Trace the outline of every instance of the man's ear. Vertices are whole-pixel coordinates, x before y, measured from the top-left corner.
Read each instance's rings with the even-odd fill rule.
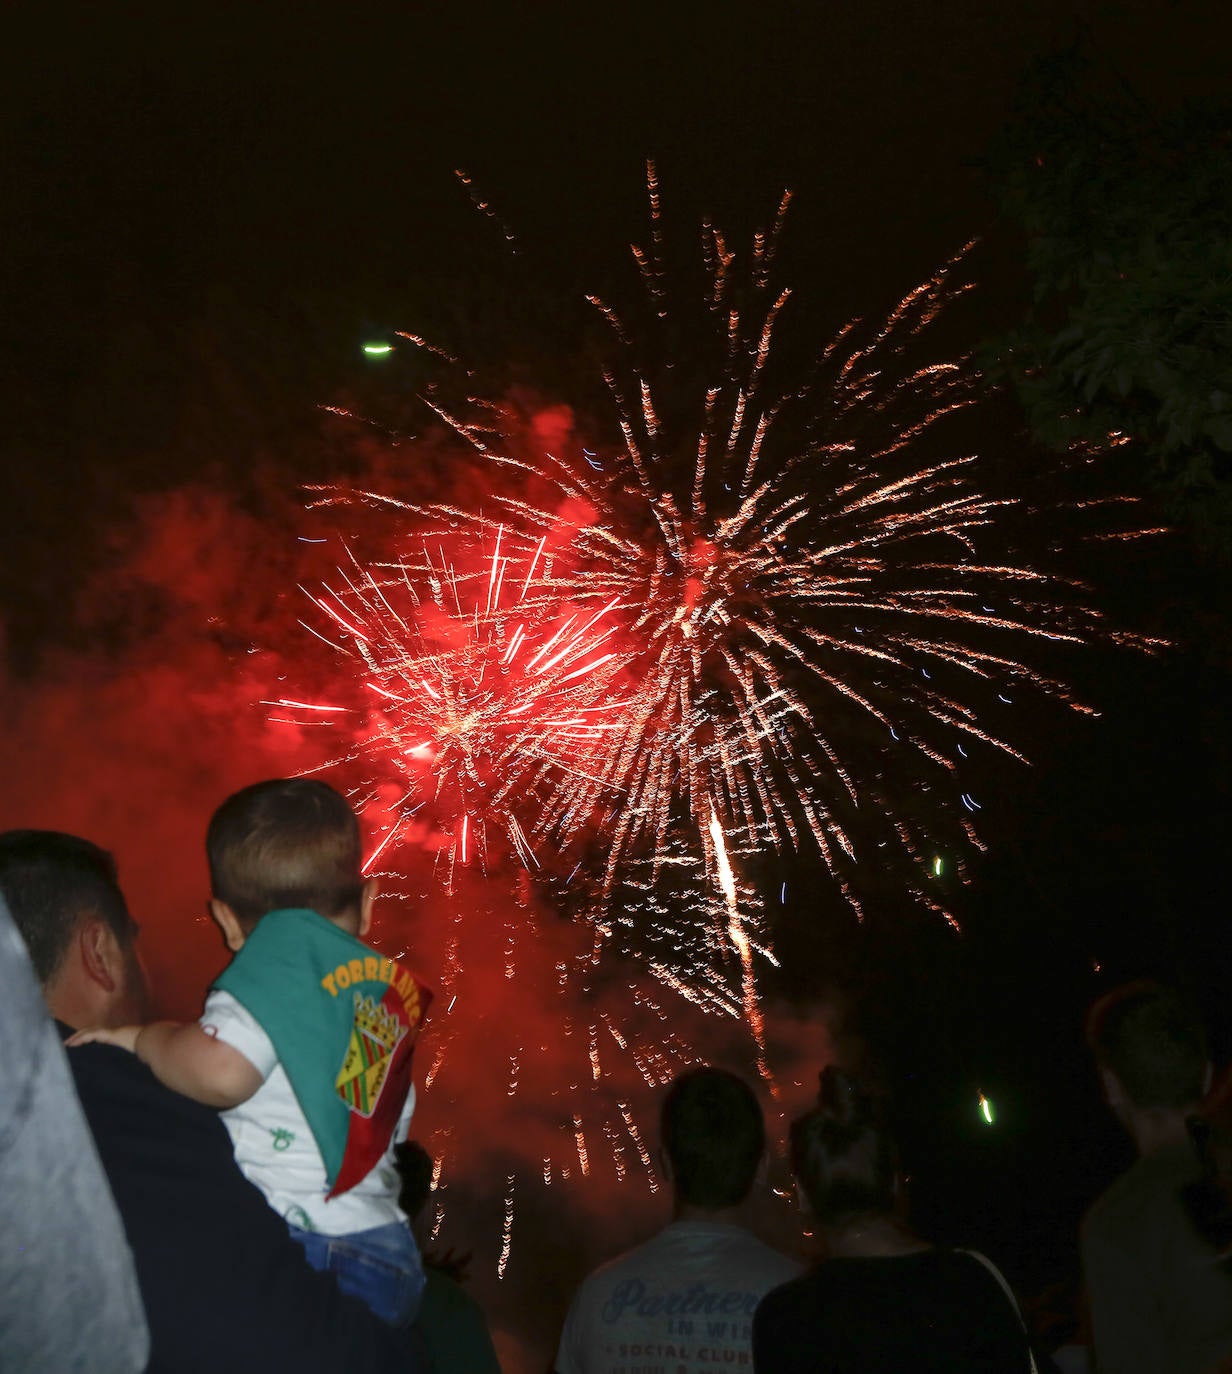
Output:
[[[245,942],[245,933],[233,909],[226,903],[216,898],[211,898],[208,905],[211,916],[222,932],[227,947],[233,952],[238,952]]]
[[[656,1152],[656,1161],[659,1173],[665,1184],[670,1187],[675,1183],[670,1158],[666,1150],[661,1147]]]
[[[93,916],[86,916],[79,924],[77,939],[82,967],[90,981],[107,994],[112,994],[122,985],[124,972],[124,956],[114,932],[106,920]]]
[[[1110,1068],[1100,1067],[1099,1074],[1105,1098],[1110,1107],[1114,1109],[1128,1105],[1128,1099],[1124,1087],[1119,1078]]]
[[[378,886],[375,878],[368,878],[364,883],[361,890],[360,917],[358,937],[362,939],[366,936],[370,928],[373,914],[373,904],[378,891]]]

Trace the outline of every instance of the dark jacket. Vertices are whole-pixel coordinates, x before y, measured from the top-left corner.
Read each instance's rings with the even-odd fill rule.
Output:
[[[135,1056],[112,1046],[91,1044],[68,1051],[76,1087],[132,1248],[151,1335],[150,1374],[269,1374],[273,1370],[294,1370],[296,1374],[337,1374],[356,1369],[368,1374],[417,1374],[427,1366],[409,1337],[383,1324],[358,1300],[342,1295],[332,1278],[311,1268],[283,1222],[235,1165],[230,1138],[216,1112],[163,1086]]]

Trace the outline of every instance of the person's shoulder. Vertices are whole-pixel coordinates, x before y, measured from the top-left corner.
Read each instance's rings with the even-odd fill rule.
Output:
[[[67,1057],[79,1088],[91,1093],[122,1092],[128,1097],[144,1099],[156,1104],[174,1108],[183,1104],[194,1109],[202,1105],[167,1088],[135,1054],[115,1046],[96,1042],[68,1048]],[[211,1118],[215,1115],[211,1109],[201,1108],[203,1114]]]
[[[670,1227],[666,1227],[645,1240],[603,1261],[590,1270],[579,1283],[570,1306],[571,1310],[579,1319],[597,1305],[602,1306],[614,1291],[627,1281],[661,1269],[665,1261],[664,1248],[670,1244]]]
[[[1082,1219],[1080,1233],[1084,1246],[1097,1245],[1106,1241],[1117,1245],[1126,1233],[1133,1234],[1139,1229],[1144,1212],[1155,1202],[1158,1192],[1149,1160],[1139,1159],[1114,1180],[1092,1204]],[[1175,1183],[1170,1183],[1166,1190],[1169,1196],[1175,1192]]]
[[[939,1281],[947,1285],[965,1285],[969,1291],[986,1296],[995,1296],[998,1304],[1010,1299],[1011,1288],[1001,1271],[988,1256],[979,1250],[939,1248],[927,1253],[932,1257],[931,1266]]]
[[[672,1222],[642,1242],[605,1261],[590,1272],[580,1284],[576,1301],[581,1304],[600,1295],[604,1298],[626,1280],[648,1276],[657,1277],[668,1273],[745,1273],[754,1287],[769,1288],[800,1275],[803,1266],[795,1259],[771,1247],[743,1227],[729,1225],[717,1227],[703,1223]],[[699,1241],[704,1243],[702,1254],[698,1250]]]
[[[735,1261],[774,1284],[783,1283],[800,1274],[804,1267],[799,1260],[768,1244],[752,1232],[742,1227],[733,1226],[725,1239],[725,1247],[728,1253]]]
[[[753,1232],[743,1227],[736,1226],[731,1228],[732,1233],[730,1243],[732,1248],[746,1252],[751,1255],[787,1261],[793,1263],[786,1254],[763,1240]]]
[[[111,1045],[93,1043],[68,1049],[67,1055],[77,1092],[92,1132],[101,1151],[112,1137],[131,1139],[139,1134],[147,1140],[164,1135],[175,1139],[180,1148],[189,1150],[194,1140],[206,1140],[209,1146],[227,1145],[227,1131],[214,1110],[164,1086],[135,1054]]]
[[[1144,1244],[1153,1245],[1164,1235],[1179,1231],[1188,1236],[1192,1227],[1181,1202],[1181,1189],[1201,1176],[1200,1166],[1192,1151],[1184,1146],[1138,1160],[1105,1190],[1083,1217],[1080,1235],[1085,1252],[1103,1249],[1139,1251]]]
[[[579,1295],[584,1291],[607,1285],[618,1279],[625,1270],[641,1268],[663,1248],[667,1227],[647,1239],[603,1261],[590,1271],[579,1286]]]
[[[425,1282],[420,1309],[421,1315],[430,1307],[438,1307],[445,1312],[481,1309],[477,1300],[467,1291],[465,1287],[450,1275],[425,1262],[424,1269]]]
[[[425,1286],[416,1323],[442,1369],[457,1367],[470,1371],[499,1370],[482,1305],[463,1285],[444,1273],[425,1266]]]
[[[824,1314],[830,1310],[834,1292],[825,1272],[825,1266],[821,1265],[796,1275],[769,1289],[760,1299],[754,1313],[754,1330],[759,1343],[763,1343],[783,1331],[825,1320]]]
[[[1123,1174],[1096,1197],[1083,1216],[1080,1225],[1080,1235],[1084,1240],[1098,1237],[1114,1222],[1122,1210],[1129,1192],[1125,1186],[1125,1175]]]
[[[798,1269],[797,1273],[770,1289],[761,1300],[758,1311],[764,1308],[771,1312],[793,1308],[801,1303],[813,1305],[822,1300],[830,1290],[824,1265],[806,1269]]]

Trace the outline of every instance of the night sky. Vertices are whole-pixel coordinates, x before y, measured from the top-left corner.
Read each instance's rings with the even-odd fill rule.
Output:
[[[401,423],[399,388],[358,351],[363,338],[398,327],[448,337],[503,385],[569,386],[572,314],[583,291],[605,285],[644,226],[643,159],[657,158],[668,221],[687,241],[704,212],[742,236],[771,214],[784,185],[797,193],[784,261],[819,340],[857,313],[882,310],[973,236],[976,292],[947,330],[961,349],[1011,326],[1026,301],[1022,241],[997,215],[980,159],[1013,109],[1029,61],[1083,39],[1095,60],[1159,108],[1227,93],[1228,22],[1201,3],[916,4],[870,0],[862,4],[466,7],[428,16],[409,5],[281,7],[96,9],[51,6],[8,18],[0,129],[5,501],[0,509],[0,645],[7,651],[0,823],[75,829],[116,849],[167,1005],[185,1015],[221,957],[199,920],[204,820],[228,789],[299,764],[265,737],[243,655],[280,620],[279,595],[244,569],[275,571],[297,485],[382,461],[343,448],[317,407],[338,400]],[[939,1239],[983,1243],[1028,1290],[1068,1276],[1077,1216],[1126,1158],[1082,1060],[1081,1009],[1109,981],[1148,972],[1182,981],[1210,1011],[1222,1050],[1229,1048],[1227,905],[1229,786],[1227,569],[1173,538],[1131,546],[1099,595],[1113,620],[1182,641],[1160,661],[1092,653],[1073,677],[1103,716],[1025,719],[1017,737],[1035,766],[1001,769],[984,799],[988,853],[959,903],[962,937],[887,900],[861,927],[820,901],[806,861],[786,866],[778,1007],[824,1027],[818,1035],[895,1084],[921,1225]],[[543,1367],[572,1285],[612,1245],[601,1204],[583,1203],[596,1228],[574,1227],[566,1258],[549,1257],[550,1209],[529,1215],[508,1300],[487,1284],[509,1369]],[[980,441],[1029,457],[1011,407],[994,403]],[[516,258],[457,184],[462,167],[517,237]],[[518,313],[513,280],[547,302],[539,319]],[[1001,1109],[991,1131],[974,1113],[980,1090]]]

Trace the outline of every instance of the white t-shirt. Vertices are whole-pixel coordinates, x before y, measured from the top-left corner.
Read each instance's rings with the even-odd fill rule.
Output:
[[[232,1139],[236,1160],[245,1176],[262,1191],[270,1205],[291,1224],[328,1235],[346,1234],[406,1220],[397,1205],[399,1180],[393,1161],[393,1145],[405,1139],[415,1103],[415,1091],[412,1085],[387,1152],[376,1166],[352,1189],[327,1201],[328,1187],[324,1163],[310,1128],[271,1041],[259,1022],[229,993],[214,988],[207,997],[200,1023],[208,1033],[240,1052],[264,1077],[264,1082],[246,1102],[221,1113]]]
[[[766,1292],[800,1275],[803,1267],[736,1225],[698,1221],[675,1221],[649,1241],[594,1271],[582,1284],[567,1314],[555,1365],[556,1374],[712,1374],[718,1368],[752,1370],[752,1324],[755,1308]]]

